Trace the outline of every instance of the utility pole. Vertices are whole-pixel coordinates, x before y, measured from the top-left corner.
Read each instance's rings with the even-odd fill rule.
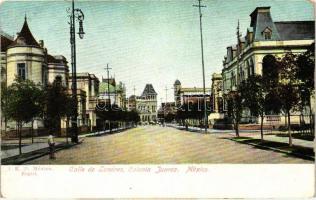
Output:
[[[167,93],[168,89],[166,85],[165,89],[166,93],[166,101],[165,101],[167,105]]]
[[[111,106],[110,95],[110,89],[109,84],[110,86],[109,75],[109,70],[113,68],[109,68],[109,64],[108,63],[106,68],[104,68],[107,72],[107,76],[108,86],[107,84],[108,88],[108,93],[107,91],[108,96],[109,106]]]
[[[114,104],[117,104],[116,97],[117,99],[117,91],[115,77],[115,72],[114,74],[114,94],[115,92]]]
[[[207,6],[201,5],[201,0],[198,0],[198,5],[192,5],[199,8],[200,24],[200,29],[201,47],[201,53],[202,63],[203,81],[203,91],[204,109],[204,119],[205,133],[207,133],[207,129],[208,121],[206,109],[206,97],[205,80],[205,76],[204,59],[203,41],[202,20],[202,15],[201,8]]]
[[[133,90],[135,98],[136,98],[135,93],[136,89],[134,84]]]
[[[237,33],[236,31],[237,39],[237,47],[236,51],[237,57],[237,78],[236,83],[237,81],[236,88],[237,90],[240,80],[240,76],[239,63],[240,47],[240,39],[241,35],[240,30],[239,20],[238,18]]]

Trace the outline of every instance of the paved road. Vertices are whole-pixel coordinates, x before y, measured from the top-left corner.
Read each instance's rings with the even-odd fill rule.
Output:
[[[312,161],[305,160],[298,158],[288,156],[284,154],[275,152],[268,150],[257,149],[249,145],[234,142],[227,139],[227,137],[233,137],[229,134],[204,134],[192,132],[188,132],[169,127],[148,126],[131,129],[120,133],[96,137],[86,137],[83,143],[72,148],[57,152],[57,160],[49,160],[47,156],[31,161],[26,164],[164,164],[199,163],[269,163],[312,163]]]

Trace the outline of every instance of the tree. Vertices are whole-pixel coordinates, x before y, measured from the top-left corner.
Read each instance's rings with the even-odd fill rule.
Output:
[[[300,54],[297,58],[297,63],[298,67],[297,74],[297,78],[299,81],[300,100],[300,104],[301,110],[306,106],[309,107],[310,125],[310,130],[312,134],[314,127],[312,121],[311,96],[315,89],[314,84],[315,59],[315,55],[314,53],[315,49],[314,46],[315,44],[313,43],[308,50],[304,53]]]
[[[22,136],[22,128],[23,124],[30,122],[37,116],[41,113],[42,105],[42,96],[43,94],[40,86],[36,84],[30,80],[23,80],[19,78],[16,78],[14,83],[7,88],[2,95],[8,100],[4,104],[3,108],[5,119],[12,120],[16,121],[17,127],[17,131],[19,139],[19,154],[23,153],[22,152],[21,146]]]
[[[281,100],[283,112],[287,114],[288,122],[288,123],[289,145],[292,146],[291,123],[290,118],[290,112],[298,106],[299,100],[299,90],[298,83],[299,83],[297,79],[298,67],[296,60],[297,56],[293,54],[289,53],[287,53],[278,63],[280,71],[279,78],[280,78],[277,90]]]
[[[54,132],[59,132],[60,130],[60,126],[61,118],[64,117],[70,117],[74,111],[74,108],[72,100],[70,100],[70,98],[67,93],[67,88],[63,86],[62,85],[61,80],[57,79],[51,84],[48,84],[45,91],[45,100],[44,98],[45,106],[45,115],[44,113],[45,124],[48,128],[50,134],[55,135]]]
[[[265,97],[266,91],[265,93],[264,86],[262,76],[258,75],[251,75],[247,80],[242,82],[240,86],[240,90],[242,98],[243,106],[249,108],[251,115],[256,117],[260,117],[260,123],[261,139],[263,142],[263,123],[265,111]]]
[[[236,133],[236,136],[239,137],[239,125],[241,118],[243,106],[242,105],[242,99],[240,91],[230,91],[227,96],[227,105],[228,115],[232,120],[234,124],[234,128]]]

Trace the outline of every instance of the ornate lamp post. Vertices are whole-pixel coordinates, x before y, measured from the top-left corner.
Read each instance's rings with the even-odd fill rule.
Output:
[[[67,11],[69,13],[69,17],[70,33],[71,55],[72,76],[72,96],[74,103],[74,113],[72,119],[71,118],[72,130],[71,141],[77,143],[78,143],[78,132],[77,119],[78,113],[77,106],[78,108],[77,93],[77,88],[76,67],[76,45],[75,24],[75,18],[79,23],[79,30],[78,34],[80,39],[83,39],[84,34],[85,34],[83,30],[83,25],[84,15],[81,9],[75,9],[74,4],[74,0],[72,0],[72,9],[68,8]]]

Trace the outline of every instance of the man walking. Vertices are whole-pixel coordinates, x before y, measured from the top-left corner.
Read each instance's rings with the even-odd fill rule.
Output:
[[[55,150],[55,144],[54,139],[52,135],[49,135],[48,140],[49,149],[50,153],[50,157],[48,158],[52,159],[56,159],[54,152]]]

